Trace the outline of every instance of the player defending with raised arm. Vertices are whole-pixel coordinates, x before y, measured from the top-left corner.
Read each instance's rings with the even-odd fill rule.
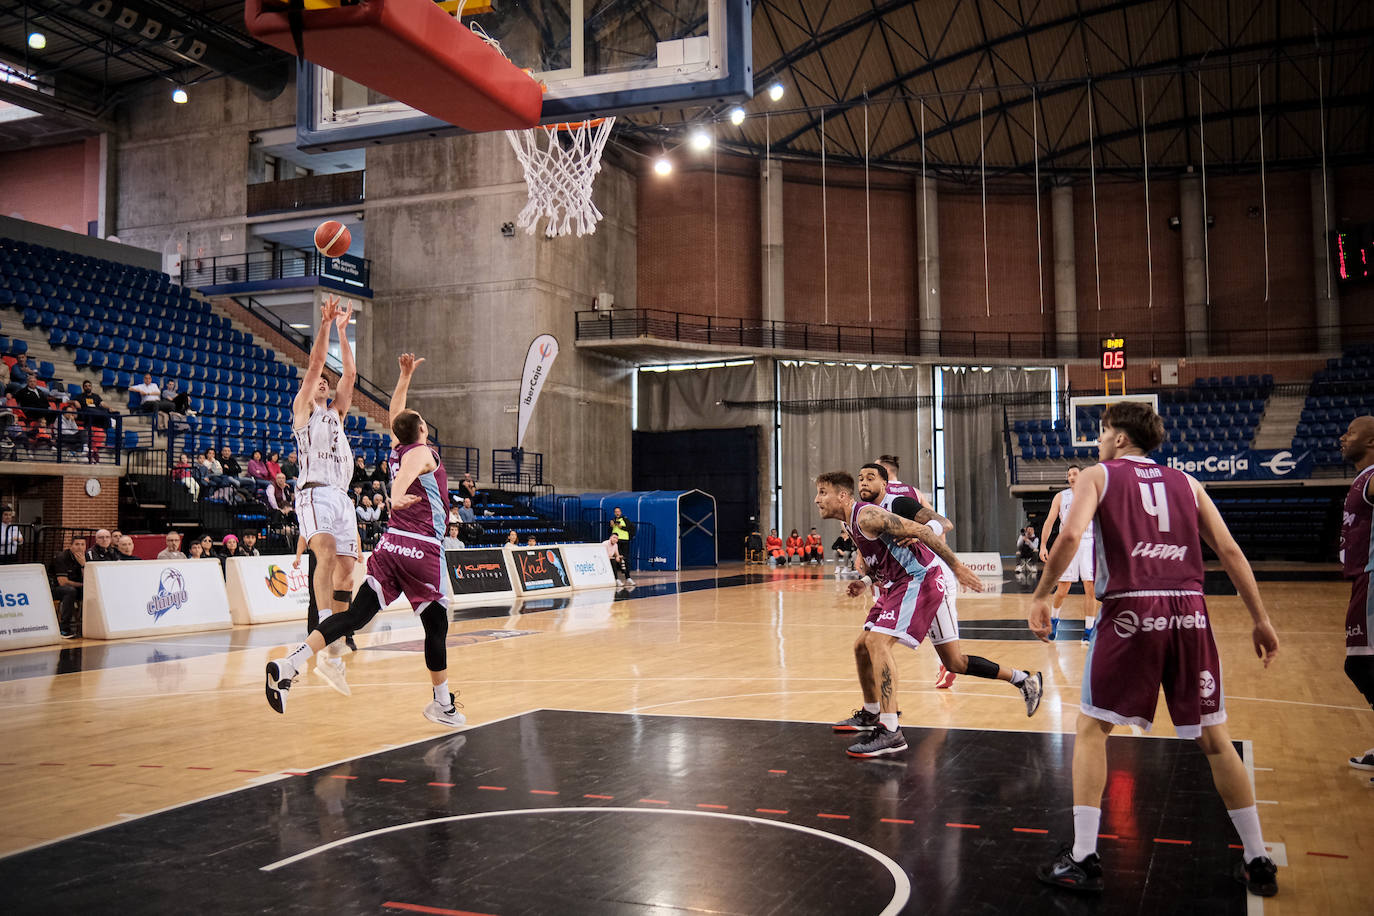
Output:
[[[856,646],[860,684],[865,703],[878,703],[878,721],[867,730],[871,733],[847,749],[852,757],[875,757],[905,752],[907,745],[898,725],[897,668],[891,649],[896,641],[915,649],[929,631],[946,585],[935,557],[943,558],[961,583],[975,591],[983,590],[979,579],[926,525],[911,521],[854,498],[854,479],[845,471],[831,471],[818,476],[815,502],[821,517],[844,521],[875,584],[875,602],[865,622],[862,654]]]
[[[404,593],[423,625],[425,663],[431,677],[433,698],[423,711],[426,719],[455,728],[466,722],[448,688],[446,642],[449,623],[447,598],[443,588],[442,538],[446,525],[448,496],[446,472],[435,451],[427,443],[428,428],[420,414],[405,407],[409,383],[415,369],[424,361],[408,353],[399,356],[400,373],[391,403],[392,452],[387,460],[392,477],[393,508],[387,531],[368,560],[367,576],[347,611],[330,617],[285,659],[266,664],[266,695],[270,707],[282,713],[291,681],[313,655],[345,633],[365,627],[382,608]]]
[[[345,434],[343,419],[351,406],[356,370],[346,332],[353,308],[340,309],[338,297],[329,294],[322,305],[320,326],[311,351],[309,363],[293,405],[293,431],[299,456],[299,472],[296,501],[296,512],[301,536],[317,560],[312,585],[315,601],[324,616],[347,609],[352,593],[353,568],[358,556],[358,530],[354,507],[347,493],[354,459]],[[343,371],[332,401],[324,370],[332,327],[339,329]],[[320,670],[334,684],[333,671]]]
[[[1251,568],[1207,493],[1197,481],[1180,471],[1158,465],[1145,456],[1164,440],[1163,421],[1147,403],[1117,402],[1103,412],[1099,442],[1100,463],[1079,473],[1072,505],[1033,598],[1029,614],[1030,629],[1043,641],[1050,635],[1050,594],[1059,574],[1071,561],[1087,527],[1094,525],[1100,563],[1095,581],[1103,612],[1087,652],[1072,764],[1074,840],[1037,871],[1042,882],[1076,891],[1100,892],[1104,886],[1102,865],[1096,850],[1107,771],[1106,743],[1114,725],[1151,726],[1161,686],[1178,736],[1195,739],[1208,758],[1216,787],[1243,842],[1243,857],[1234,875],[1253,893],[1269,897],[1277,892],[1275,864],[1267,857],[1250,779],[1227,731],[1220,663],[1202,590],[1204,570],[1199,535],[1213,548],[1253,620],[1253,645],[1267,668],[1279,648]]]

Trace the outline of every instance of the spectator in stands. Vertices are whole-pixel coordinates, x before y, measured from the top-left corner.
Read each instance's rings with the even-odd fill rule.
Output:
[[[350,487],[361,487],[366,490],[371,480],[371,475],[366,466],[363,456],[356,456],[350,483]]]
[[[280,466],[280,471],[286,476],[287,480],[295,480],[299,475],[299,470],[296,451],[292,450],[287,456],[285,461]]]
[[[83,589],[84,585],[84,568],[86,561],[86,539],[82,536],[73,536],[69,547],[51,561],[49,567],[55,586],[53,590],[54,599],[60,602],[59,617],[59,631],[62,639],[78,638],[81,634]]]
[[[519,540],[518,535],[514,529],[508,531],[506,543],[509,546],[518,546]]]
[[[82,382],[82,388],[81,392],[74,400],[81,408],[103,408],[103,401],[99,393],[94,391],[92,381],[87,380]]]
[[[194,476],[188,454],[182,453],[177,458],[171,473],[172,479],[179,481],[188,489],[194,499],[198,499],[200,486]]]
[[[207,487],[216,498],[227,499],[228,495],[227,491],[235,488],[235,482],[225,475],[222,466],[216,457],[213,448],[207,448],[201,457],[195,470],[198,479],[202,485]]]
[[[160,409],[185,415],[191,415],[195,413],[189,409],[189,394],[178,390],[178,381],[174,378],[166,379],[166,384],[162,394]]]
[[[1018,563],[1016,569],[1017,573],[1029,572],[1034,570],[1039,551],[1040,540],[1033,526],[1028,525],[1021,531],[1016,544]]]
[[[83,449],[86,441],[86,431],[82,429],[77,413],[77,405],[73,402],[67,402],[60,414],[57,422],[56,437],[58,443],[61,448],[75,451]]]
[[[144,373],[143,381],[138,384],[130,385],[128,390],[139,393],[141,397],[140,409],[149,412],[158,410],[161,404],[161,389],[154,380],[151,373]]]
[[[619,552],[619,539],[612,534],[603,544],[611,566],[616,577],[616,582],[619,587],[632,586],[636,583],[629,575],[624,561]]]
[[[214,544],[212,536],[207,533],[202,535],[199,541],[201,548],[202,556],[209,558],[214,556]]]
[[[476,519],[470,498],[464,498],[462,505],[458,510],[458,515],[460,522],[467,523],[475,523]]]
[[[366,535],[371,535],[377,530],[380,519],[380,510],[374,506],[372,498],[368,495],[362,495],[360,504],[356,507],[355,512],[359,523]]]
[[[134,545],[132,537],[128,535],[121,535],[116,544],[116,560],[129,561],[140,559],[134,554]]]
[[[443,546],[445,550],[455,550],[464,549],[465,545],[460,536],[460,525],[451,523],[447,527],[446,537],[443,540]]]
[[[268,480],[274,480],[277,474],[282,472],[282,466],[279,451],[270,452],[266,461],[267,469],[269,473]]]
[[[179,532],[173,531],[169,531],[166,536],[166,545],[164,549],[158,553],[157,560],[186,559],[186,554],[181,551],[182,536]]]
[[[793,528],[786,542],[786,547],[789,558],[789,563],[794,557],[797,563],[804,562],[804,544],[803,540],[800,536],[798,530]]]
[[[460,500],[456,495],[451,495],[451,503],[448,518],[448,523],[462,523],[459,516]]]
[[[203,544],[199,541],[192,541],[188,548],[188,559],[197,559],[204,558]]]
[[[537,546],[537,542],[535,536],[531,534],[528,536],[526,546],[531,548]]]
[[[840,534],[832,544],[832,549],[836,555],[836,575],[840,576],[842,572],[854,571],[854,557],[856,546],[846,530],[842,528]]]
[[[460,496],[466,499],[471,499],[475,501],[477,498],[477,489],[474,481],[470,473],[465,473],[458,487]]]
[[[248,531],[243,534],[240,544],[239,553],[243,556],[259,556],[260,552],[256,547],[258,536],[257,532],[253,531]]]
[[[234,485],[241,491],[249,495],[255,494],[257,489],[257,482],[253,477],[246,474],[241,466],[234,457],[231,450],[227,445],[221,448],[220,462],[224,475],[232,480]]]
[[[113,561],[118,559],[118,549],[112,544],[113,539],[110,531],[102,528],[97,531],[94,537],[94,542],[85,555],[86,561]]]
[[[371,481],[371,490],[365,490],[365,494],[371,497],[375,506],[380,507],[388,501],[387,493],[381,481]]]
[[[371,476],[372,480],[382,483],[384,486],[390,482],[390,471],[386,456],[384,454],[376,460]]]
[[[765,542],[765,548],[770,565],[787,565],[787,554],[782,539],[777,535],[777,530],[771,528]]]
[[[9,386],[11,379],[10,367],[7,361],[0,359],[0,392],[9,393]]]
[[[24,385],[14,392],[15,401],[20,408],[25,411],[26,417],[30,424],[41,423],[47,425],[47,412],[51,406],[47,392],[39,387],[36,374],[29,374]]]
[[[247,466],[248,475],[256,482],[261,481],[263,486],[270,483],[276,474],[270,471],[262,455],[262,451],[254,448]]]
[[[352,486],[349,495],[351,500],[355,506],[360,505],[363,494],[363,484],[359,483]]]
[[[242,556],[239,550],[239,540],[237,536],[232,534],[226,534],[223,539],[222,543],[216,551],[223,567],[228,559]]]
[[[288,485],[285,473],[279,473],[274,477],[272,485],[267,489],[267,504],[274,514],[269,517],[274,527],[281,528],[294,522],[294,490]]]
[[[39,389],[45,399],[49,394],[48,390],[37,381],[37,368],[29,363],[27,354],[20,354],[15,362],[10,368],[10,381],[6,388],[6,393],[16,393],[24,388],[31,378],[34,383],[34,387]]]
[[[812,526],[805,540],[804,549],[806,558],[811,562],[818,565],[824,561],[824,554],[823,545],[816,528]]]
[[[24,537],[21,528],[15,524],[15,511],[9,506],[4,506],[0,511],[0,563],[17,563],[19,548],[24,544]]]

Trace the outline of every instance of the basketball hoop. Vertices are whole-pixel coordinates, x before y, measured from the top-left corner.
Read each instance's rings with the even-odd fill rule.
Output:
[[[540,218],[546,218],[545,235],[554,238],[575,231],[578,237],[593,233],[603,215],[592,201],[594,178],[600,172],[602,152],[615,121],[614,116],[581,122],[544,125],[524,130],[507,130],[506,135],[523,167],[529,192],[529,200],[516,219],[518,225],[532,235]]]

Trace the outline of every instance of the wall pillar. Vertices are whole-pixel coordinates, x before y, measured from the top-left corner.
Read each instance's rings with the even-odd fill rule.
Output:
[[[760,291],[762,306],[761,320],[781,322],[786,320],[784,285],[784,213],[783,192],[784,170],[781,161],[765,159],[760,165],[760,189],[761,197],[760,222],[762,287]]]
[[[1179,215],[1183,270],[1185,352],[1188,357],[1208,355],[1209,306],[1209,291],[1202,189],[1200,175],[1189,173],[1179,179],[1180,211]]]
[[[1078,358],[1078,330],[1076,292],[1076,265],[1074,237],[1073,190],[1071,185],[1056,185],[1051,192],[1054,271],[1054,296],[1056,343],[1056,354],[1062,358]]]
[[[938,207],[938,187],[935,181],[923,177],[916,180],[915,190],[917,209],[915,216],[917,239],[918,325],[921,343],[919,352],[923,355],[939,355],[942,324]]]
[[[1341,347],[1341,323],[1339,290],[1336,283],[1336,265],[1333,258],[1330,232],[1334,231],[1334,184],[1335,176],[1328,171],[1324,182],[1322,170],[1318,169],[1310,173],[1312,212],[1312,231],[1315,287],[1317,346],[1320,351],[1339,351]]]

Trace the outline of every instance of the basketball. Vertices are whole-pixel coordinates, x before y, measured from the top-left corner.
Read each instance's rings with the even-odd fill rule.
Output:
[[[266,584],[270,592],[277,597],[282,597],[286,595],[289,589],[287,575],[284,569],[275,565],[269,567]]]
[[[328,257],[339,257],[347,252],[351,244],[351,234],[347,227],[338,221],[332,220],[322,223],[314,232],[314,243],[319,252]]]

